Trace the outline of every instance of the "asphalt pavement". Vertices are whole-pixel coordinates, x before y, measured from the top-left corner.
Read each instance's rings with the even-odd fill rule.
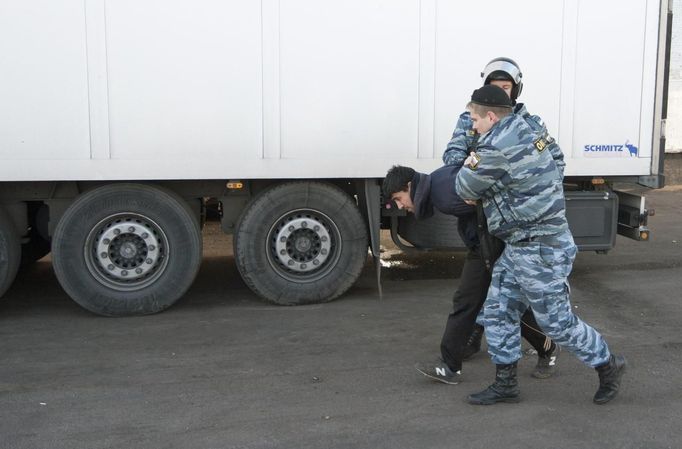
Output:
[[[559,357],[557,376],[546,381],[530,378],[536,356],[526,355],[519,363],[522,403],[484,407],[467,405],[466,396],[489,385],[495,371],[484,350],[464,365],[462,384],[450,386],[428,380],[414,369],[415,363],[435,359],[463,259],[460,253],[399,254],[387,244],[382,269],[383,299],[378,297],[371,261],[357,284],[344,296],[329,304],[282,308],[261,302],[241,281],[230,252],[229,238],[208,227],[205,237],[205,258],[198,279],[185,297],[168,311],[148,317],[100,318],[80,308],[60,289],[47,258],[23,270],[0,304],[0,448],[260,448],[566,448],[680,448],[682,442],[682,188],[674,187],[648,193],[648,202],[657,212],[650,220],[651,242],[636,242],[620,237],[610,254],[579,253],[571,279],[574,312],[601,331],[614,352],[626,354],[629,364],[620,395],[611,403],[599,407],[591,402],[598,383],[597,374],[566,351]]]

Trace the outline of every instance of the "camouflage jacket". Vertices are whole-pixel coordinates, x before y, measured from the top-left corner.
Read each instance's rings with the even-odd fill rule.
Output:
[[[475,151],[476,142],[478,137],[472,127],[472,121],[468,110],[460,115],[451,139],[448,144],[442,158],[444,165],[461,166],[471,151]],[[538,134],[543,138],[548,150],[551,154],[560,173],[563,180],[565,163],[563,154],[555,139],[549,134],[543,121],[539,116],[530,114],[523,103],[518,103],[514,108],[514,113],[522,117],[534,132]]]
[[[512,114],[497,122],[487,133],[480,136],[477,148],[478,162],[474,167],[466,166],[460,171],[456,179],[456,190],[462,199],[481,199],[487,220],[490,233],[508,243],[512,243],[531,237],[554,234],[568,230],[565,214],[565,203],[562,180],[555,162],[543,141],[542,135],[534,131],[520,115]]]

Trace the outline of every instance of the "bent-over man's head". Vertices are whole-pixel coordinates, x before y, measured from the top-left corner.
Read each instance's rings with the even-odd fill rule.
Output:
[[[382,185],[382,191],[385,198],[393,200],[398,208],[407,210],[409,212],[414,212],[414,206],[410,192],[412,180],[416,172],[413,168],[395,165],[387,172]]]

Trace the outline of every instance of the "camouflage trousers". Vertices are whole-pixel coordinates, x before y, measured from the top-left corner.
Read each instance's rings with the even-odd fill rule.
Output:
[[[572,352],[588,366],[595,367],[608,361],[610,354],[607,344],[599,333],[572,313],[569,297],[569,286],[567,281],[577,250],[570,232],[536,238],[532,241],[507,244],[502,255],[494,265],[491,284],[484,305],[481,323],[485,326],[485,333],[492,361],[496,364],[510,364],[521,358],[521,343],[520,318],[528,306],[534,311],[537,321],[548,336],[558,344]]]

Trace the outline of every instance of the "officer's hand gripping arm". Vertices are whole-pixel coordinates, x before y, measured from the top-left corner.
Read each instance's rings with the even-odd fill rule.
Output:
[[[476,200],[481,198],[485,192],[491,188],[497,180],[506,174],[509,169],[509,163],[499,150],[493,147],[479,147],[479,151],[477,154],[479,158],[479,163],[472,167],[466,166],[459,172],[456,181],[456,191],[464,200]]]

